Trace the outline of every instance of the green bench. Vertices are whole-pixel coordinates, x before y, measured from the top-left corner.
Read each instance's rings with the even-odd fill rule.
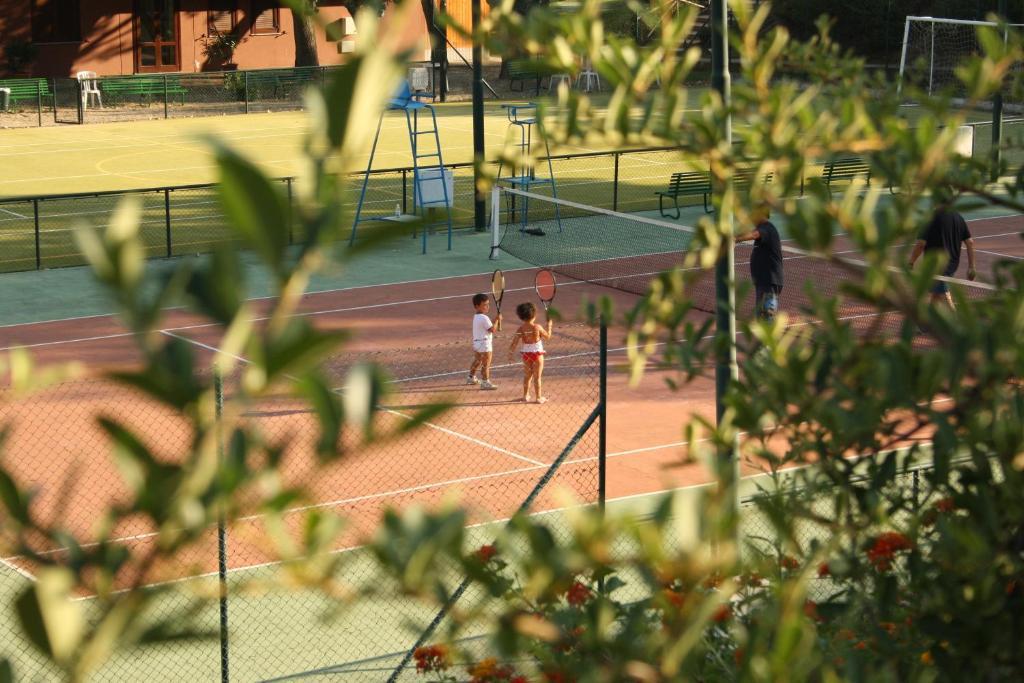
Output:
[[[753,183],[758,179],[757,167],[741,168],[736,168],[733,174],[733,183],[736,190],[743,191],[748,191]],[[773,172],[766,172],[759,178],[763,184],[770,184],[773,179]]]
[[[659,211],[662,217],[669,217],[664,202],[666,198],[671,198],[675,212],[672,218],[679,219],[682,213],[677,199],[682,196],[694,196],[701,195],[703,199],[704,210],[709,213],[713,210],[709,208],[709,199],[711,192],[711,185],[710,174],[706,172],[681,172],[672,174],[666,190],[655,192],[659,199]]]
[[[163,99],[165,95],[169,98],[173,96],[180,97],[180,103],[184,104],[185,96],[189,91],[180,84],[180,76],[136,76],[128,78],[122,78],[100,79],[100,88],[105,100],[109,103],[129,97],[138,97],[142,102],[146,102],[151,98]]]
[[[844,157],[834,158],[826,162],[822,172],[822,179],[831,194],[831,183],[837,180],[852,181],[859,177],[863,177],[869,186],[871,178],[871,167],[861,156]]]
[[[507,69],[507,76],[509,80],[509,88],[512,92],[517,90],[513,87],[516,83],[520,83],[519,92],[523,92],[526,89],[524,83],[528,81],[534,81],[535,85],[535,94],[539,94],[543,75],[538,61],[533,59],[514,59],[509,61]]]
[[[13,104],[23,100],[29,100],[33,102],[37,102],[39,98],[52,98],[49,80],[44,78],[20,78],[16,79],[8,79],[0,80],[0,87],[10,91],[8,97],[10,103]]]
[[[249,71],[243,76],[245,85],[248,89],[248,99],[257,100],[262,98],[287,99],[292,93],[299,92],[312,85],[320,85],[322,70],[316,66],[310,68],[297,68]]]

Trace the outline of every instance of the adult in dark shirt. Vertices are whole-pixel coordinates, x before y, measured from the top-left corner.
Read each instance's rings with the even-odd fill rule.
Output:
[[[750,272],[754,284],[756,312],[759,318],[769,321],[774,319],[779,309],[779,300],[784,282],[783,261],[780,236],[776,227],[769,221],[770,211],[769,206],[760,206],[751,211],[750,220],[755,229],[736,237],[736,242],[753,241],[753,248],[750,259]]]
[[[942,272],[943,276],[953,276],[959,265],[962,244],[967,246],[968,267],[967,278],[973,281],[976,277],[974,241],[963,217],[944,203],[938,207],[931,221],[921,232],[911,254],[909,264],[912,269],[918,258],[926,251],[940,251],[945,257],[945,266]],[[931,300],[933,304],[943,300],[953,308],[953,302],[947,282],[937,279],[931,291]]]

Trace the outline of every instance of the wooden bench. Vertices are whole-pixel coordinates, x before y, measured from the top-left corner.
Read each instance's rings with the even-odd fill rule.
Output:
[[[52,98],[52,93],[50,87],[49,80],[44,78],[19,78],[17,79],[8,79],[0,80],[0,87],[10,91],[8,97],[11,104],[15,103],[22,100],[30,100],[36,103],[39,98]]]
[[[870,186],[871,174],[871,167],[861,156],[833,158],[827,161],[823,169],[821,176],[831,195],[831,183],[836,180],[843,180],[852,181],[858,177],[864,177]]]
[[[509,61],[507,70],[507,74],[509,81],[509,89],[515,92],[514,83],[520,83],[519,93],[525,90],[524,82],[531,81],[535,81],[535,94],[539,94],[543,76],[541,72],[540,64],[537,60],[531,59],[514,59]]]
[[[143,102],[147,102],[151,98],[163,99],[165,95],[169,98],[173,96],[180,96],[180,101],[183,105],[188,90],[181,85],[179,76],[136,76],[127,78],[100,79],[100,85],[101,91],[109,104],[126,97],[137,97]]]
[[[678,219],[681,215],[681,210],[678,201],[679,196],[694,196],[701,195],[703,199],[704,210],[709,213],[713,210],[709,208],[709,199],[711,192],[711,182],[709,172],[687,172],[673,173],[670,178],[667,189],[663,191],[657,191],[656,194],[659,198],[659,210],[662,217],[668,217],[664,203],[665,198],[672,198],[675,213],[673,218]]]

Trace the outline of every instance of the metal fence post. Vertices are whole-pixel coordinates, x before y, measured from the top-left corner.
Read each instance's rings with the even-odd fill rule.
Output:
[[[165,224],[166,244],[166,257],[172,257],[172,241],[171,222],[170,199],[170,189],[165,187],[164,192]]]
[[[603,314],[600,319],[599,354],[599,404],[598,433],[598,503],[600,512],[603,520],[605,511],[606,499],[606,456],[607,404],[607,325]],[[599,579],[599,592],[604,594],[604,577]]]
[[[227,535],[223,501],[219,501],[218,524],[218,567],[219,589],[219,614],[220,618],[219,631],[221,663],[221,677],[222,683],[229,683],[229,662],[228,599],[227,574]],[[224,450],[222,428],[223,400],[223,380],[218,366],[214,364],[214,382],[216,421],[215,425],[217,441],[218,469],[222,466],[224,458]],[[222,497],[223,493],[218,488],[218,495]],[[222,480],[218,473],[218,482]]]
[[[402,169],[402,214],[409,214],[408,207],[408,199],[407,195],[408,193],[407,184],[407,169]]]
[[[37,118],[38,126],[42,127],[42,96],[41,83],[40,79],[36,79],[37,109]],[[53,83],[52,92],[54,104],[54,114],[56,119],[56,79],[53,79]]]
[[[620,154],[616,152],[613,156],[614,162],[613,196],[613,210],[618,211],[619,179]]]
[[[288,177],[284,179],[286,183],[287,203],[288,239],[289,239],[289,244],[294,244],[294,222],[293,199],[292,177]]]
[[[249,85],[248,72],[244,70],[242,71],[243,77],[243,85],[244,111],[247,115],[249,112]]]
[[[34,197],[33,201],[34,231],[35,253],[35,261],[37,270],[41,269],[41,258],[40,235],[39,204],[39,199]]]
[[[165,119],[169,118],[168,86],[168,78],[166,74],[163,77],[163,89],[164,111]]]

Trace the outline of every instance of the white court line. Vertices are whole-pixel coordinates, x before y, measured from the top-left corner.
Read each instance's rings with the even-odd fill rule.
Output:
[[[535,465],[544,466],[542,462],[535,460],[501,447],[430,422],[421,422],[422,425],[456,438]],[[219,349],[215,347],[166,330],[161,330],[161,334],[178,339],[218,354],[225,353]],[[384,407],[378,407],[381,411],[409,420],[413,418],[399,411]],[[242,363],[251,364],[249,360],[234,354],[226,354]]]
[[[980,249],[976,249],[975,252],[983,253],[1007,259],[1016,260],[1020,260],[1024,257],[1008,254],[986,250]]]
[[[37,577],[29,571],[24,570],[12,563],[12,562],[23,558],[19,556],[13,556],[5,558],[0,558],[0,565],[7,567],[29,581],[33,582],[37,582]]]
[[[0,211],[9,214],[14,217],[20,219],[30,219],[30,217],[23,215],[0,206]]]

